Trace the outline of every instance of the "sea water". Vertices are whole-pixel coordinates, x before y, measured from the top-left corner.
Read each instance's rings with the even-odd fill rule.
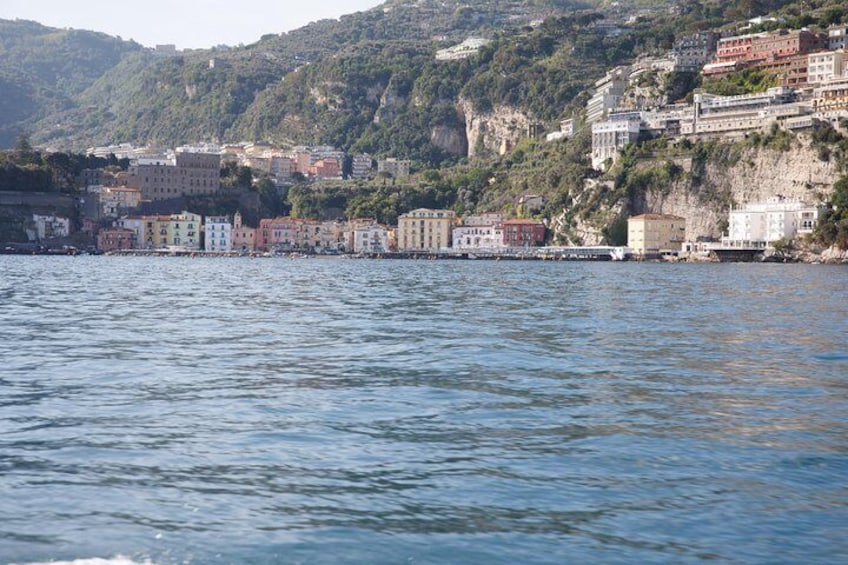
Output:
[[[848,268],[824,266],[770,265],[156,258],[0,256],[0,563],[26,563],[97,558],[156,564],[291,563],[833,563],[848,561]]]

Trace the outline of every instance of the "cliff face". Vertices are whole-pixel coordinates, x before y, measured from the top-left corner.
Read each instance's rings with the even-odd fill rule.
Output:
[[[458,108],[465,119],[469,158],[500,153],[503,148],[513,146],[522,138],[526,136],[532,120],[524,113],[517,109],[505,106],[496,106],[491,112],[477,112],[470,101],[461,98],[458,102]]]
[[[651,187],[644,196],[630,203],[633,214],[646,213],[661,213],[678,215],[687,218],[687,238],[693,240],[699,236],[720,237],[719,224],[727,220],[730,208],[756,202],[762,202],[777,196],[804,201],[812,204],[826,201],[832,192],[834,182],[841,177],[836,163],[821,160],[807,137],[799,136],[786,151],[760,147],[748,147],[739,151],[738,156],[729,162],[725,159],[710,159],[702,163],[688,159],[674,160],[687,173],[668,187]]]

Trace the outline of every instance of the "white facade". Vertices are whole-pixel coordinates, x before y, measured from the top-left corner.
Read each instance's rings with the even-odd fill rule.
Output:
[[[386,158],[378,161],[378,173],[385,173],[390,175],[394,178],[401,178],[409,176],[410,172],[411,161],[407,160],[399,160],[395,158]]]
[[[592,164],[593,168],[600,170],[608,159],[615,159],[619,151],[628,145],[638,140],[641,127],[639,119],[627,119],[625,120],[613,120],[596,123],[592,125]]]
[[[731,210],[729,220],[729,230],[727,236],[722,238],[722,244],[731,244],[735,242],[763,242],[771,244],[782,239],[791,239],[798,235],[804,235],[812,233],[821,214],[823,209],[795,200],[787,200],[776,196],[765,203],[754,203],[737,210]]]
[[[813,53],[808,56],[808,84],[821,84],[843,75],[845,55],[843,51],[830,51],[828,52]]]
[[[33,221],[35,225],[37,237],[39,241],[56,238],[62,238],[70,236],[70,219],[61,217],[41,215],[33,215]]]
[[[455,228],[454,227],[452,239],[453,243],[453,248],[457,250],[492,250],[503,248],[503,240],[502,229],[495,225],[467,225]]]
[[[373,165],[373,158],[368,154],[355,154],[352,159],[351,177],[354,179],[364,179],[371,176]]]
[[[441,61],[461,60],[477,54],[481,48],[491,43],[491,40],[480,38],[468,38],[460,44],[445,49],[439,50],[436,54],[436,60]]]
[[[629,77],[629,70],[623,67],[614,69],[603,78],[595,83],[595,92],[591,99],[587,102],[586,109],[586,123],[592,123],[601,120],[606,117],[608,113],[616,107],[627,85]]]
[[[384,253],[388,251],[388,231],[385,227],[378,225],[360,226],[354,230],[354,253]]]
[[[848,49],[848,26],[843,25],[831,28],[828,32],[828,46],[830,50]]]
[[[204,229],[205,233],[204,250],[214,252],[228,252],[232,250],[232,233],[233,227],[229,220],[226,216],[211,216],[206,218]]]
[[[141,218],[124,217],[119,219],[113,224],[117,227],[132,230],[135,234],[136,248],[143,248],[147,247],[145,239],[145,220]]]

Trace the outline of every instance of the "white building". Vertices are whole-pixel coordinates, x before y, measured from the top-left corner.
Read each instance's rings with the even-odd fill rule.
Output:
[[[503,231],[502,224],[490,224],[488,225],[467,225],[454,228],[452,238],[454,250],[496,250],[504,247],[503,242]]]
[[[356,179],[365,179],[371,177],[373,166],[373,160],[371,155],[362,153],[364,154],[357,154],[352,157],[351,178]]]
[[[848,49],[848,26],[844,25],[839,26],[835,26],[829,29],[828,34],[828,48],[831,50]]]
[[[480,38],[468,38],[460,44],[444,49],[437,51],[436,56],[436,60],[441,61],[461,60],[477,54],[481,48],[491,43],[491,40]]]
[[[114,226],[134,231],[136,246],[140,249],[152,247],[152,244],[148,247],[145,235],[145,220],[140,217],[131,217],[128,216],[120,218],[114,222]]]
[[[233,227],[227,216],[210,216],[205,219],[204,233],[205,231],[204,250],[214,252],[228,252],[232,250],[232,235]]]
[[[57,238],[64,238],[70,235],[70,219],[56,216],[38,215],[33,215],[33,220],[38,241],[47,240]]]
[[[603,79],[601,79],[594,84],[595,92],[591,99],[587,102],[586,109],[586,123],[593,123],[603,119],[607,116],[609,112],[615,109],[627,86],[629,78],[629,69],[622,67],[611,70]]]
[[[843,77],[845,55],[844,51],[829,51],[825,52],[813,53],[808,56],[808,84],[821,84],[836,78]]]
[[[638,141],[641,128],[641,120],[635,116],[624,119],[618,119],[599,122],[592,125],[592,167],[600,171],[608,159],[615,159],[619,151],[631,143]]]
[[[741,244],[760,243],[772,244],[782,239],[791,239],[799,235],[811,234],[823,210],[822,207],[810,205],[796,200],[788,200],[781,197],[774,197],[763,203],[750,203],[740,209],[730,211],[728,234],[722,238],[722,245],[737,246]]]
[[[383,253],[387,252],[389,248],[388,239],[388,231],[385,227],[376,224],[357,227],[354,231],[354,253]]]

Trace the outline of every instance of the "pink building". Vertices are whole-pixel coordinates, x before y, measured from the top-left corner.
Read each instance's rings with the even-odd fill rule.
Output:
[[[258,229],[246,226],[243,223],[241,213],[236,213],[234,217],[234,223],[232,233],[232,247],[233,251],[255,251],[257,248],[257,241]]]

